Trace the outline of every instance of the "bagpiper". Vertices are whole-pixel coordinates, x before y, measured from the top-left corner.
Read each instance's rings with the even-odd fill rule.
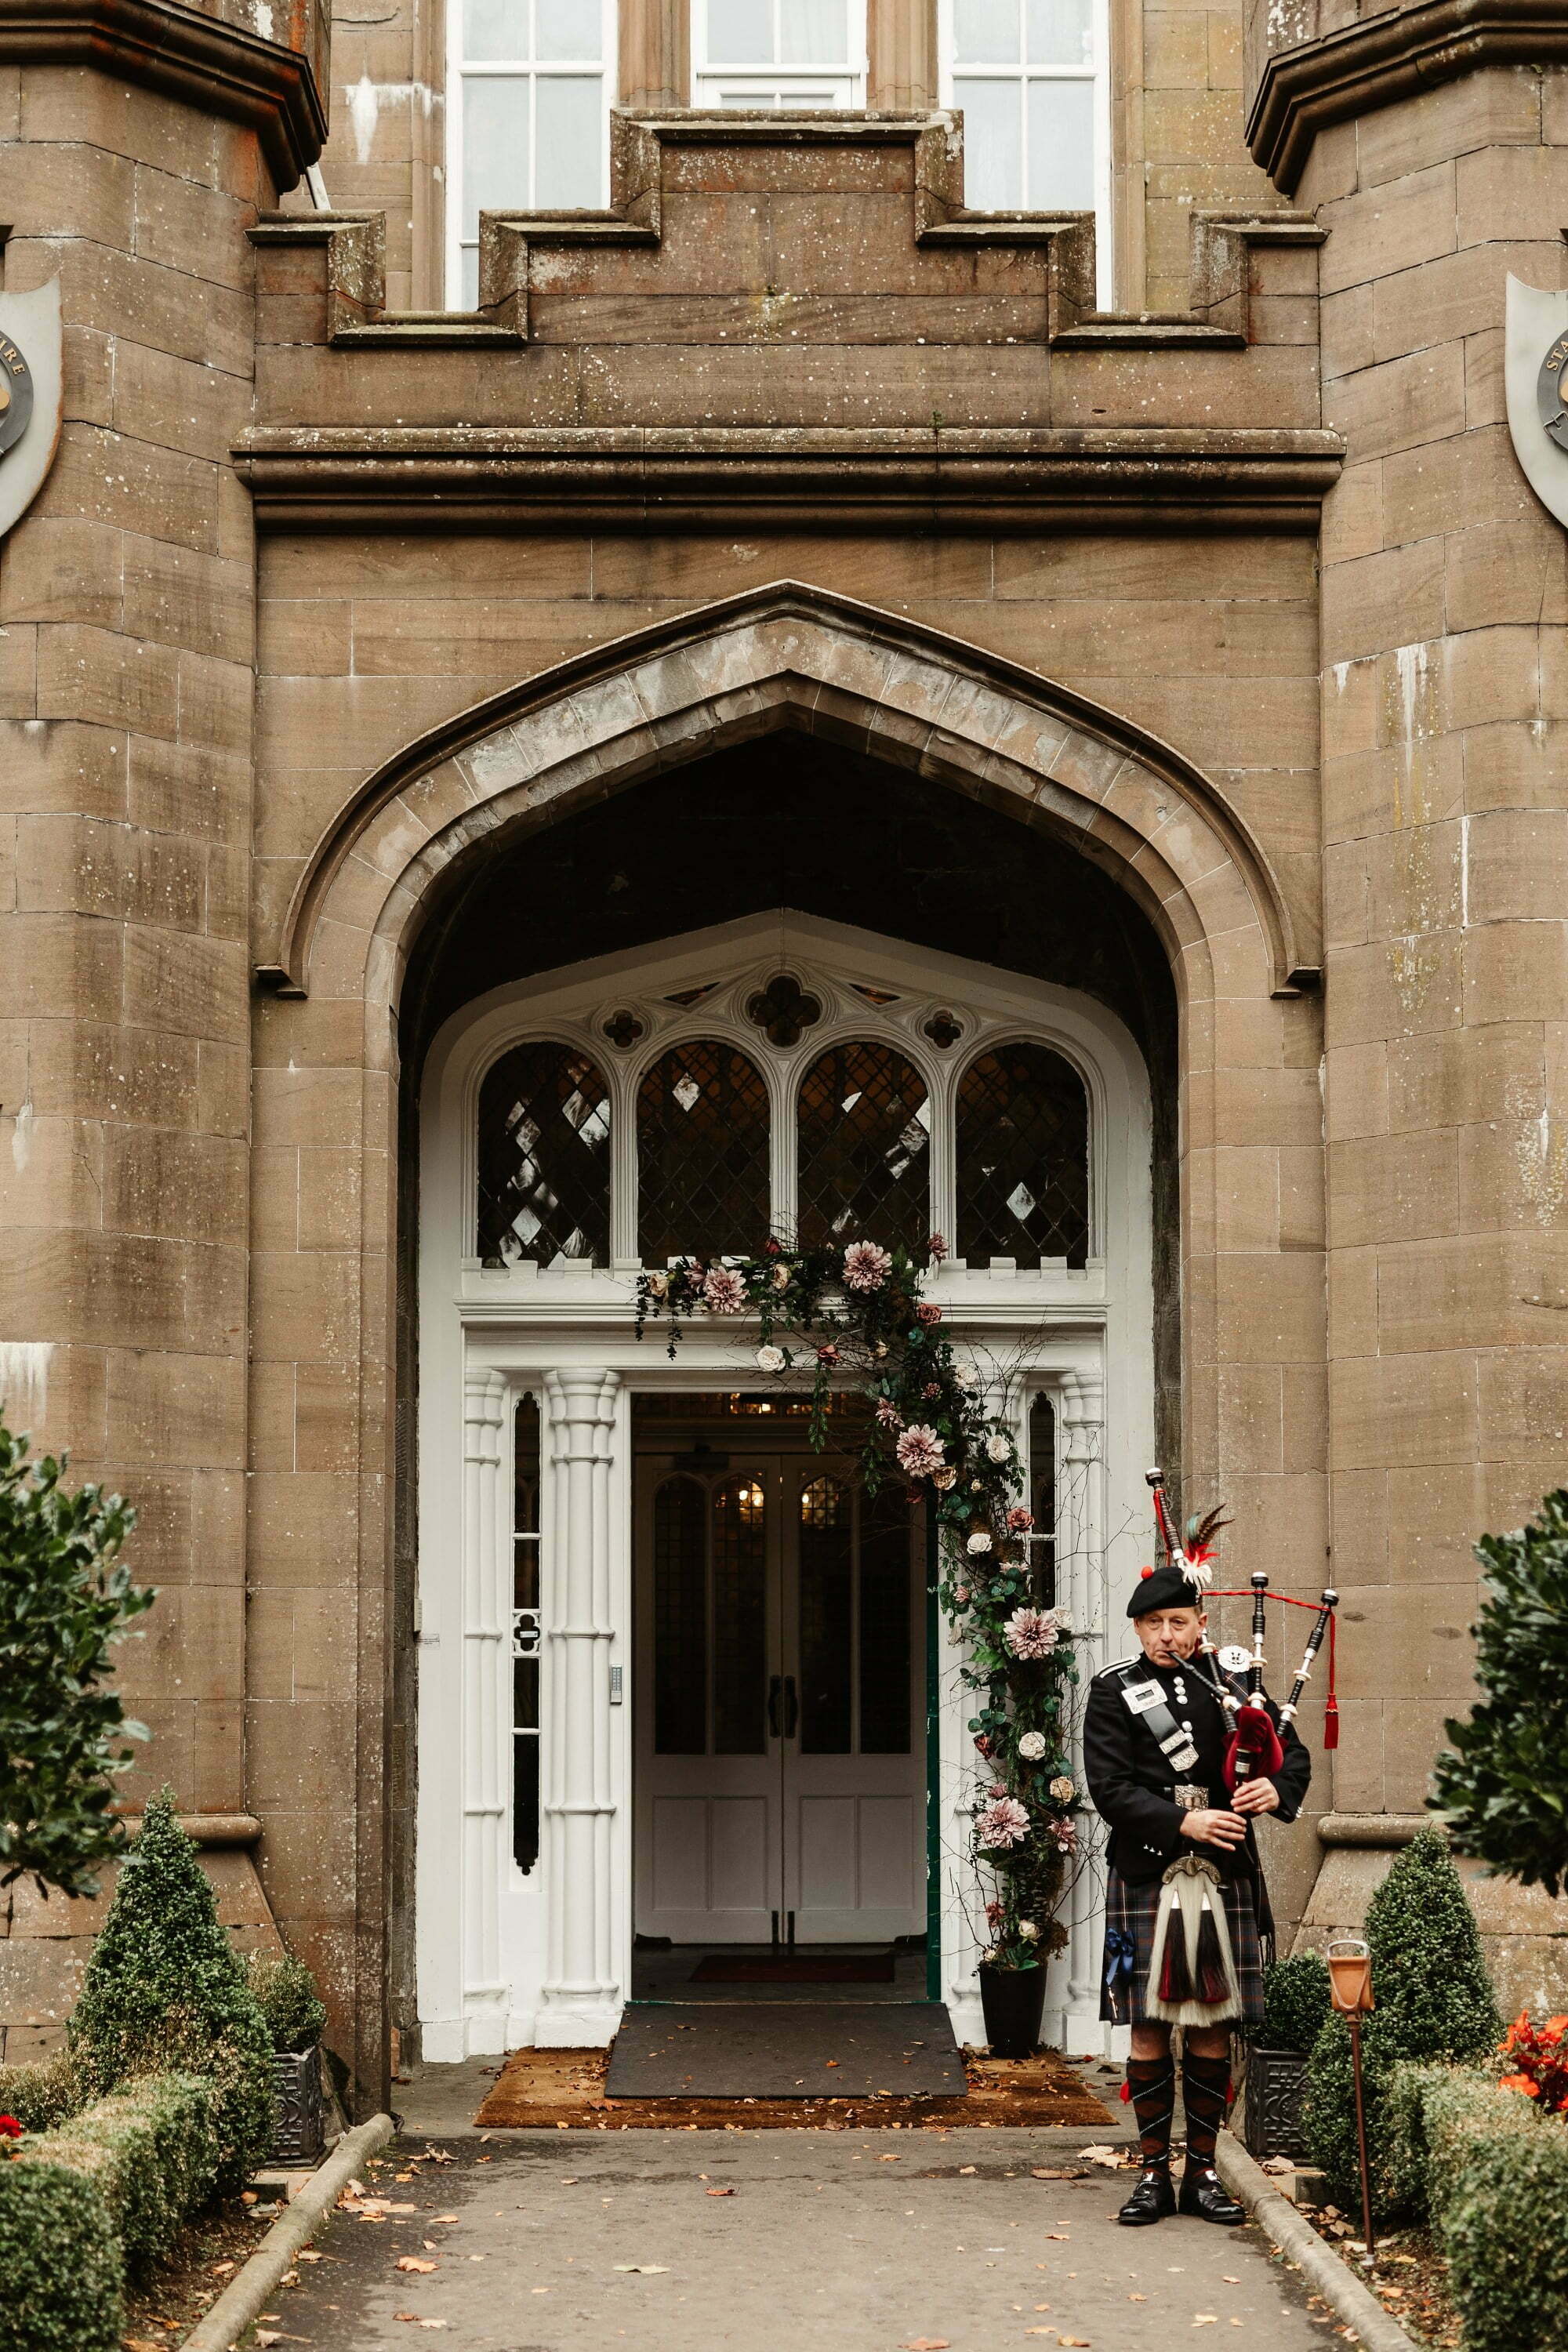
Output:
[[[1286,1823],[1297,1819],[1310,1780],[1310,1757],[1292,1728],[1293,1705],[1281,1712],[1261,1692],[1262,1578],[1257,1578],[1251,1690],[1208,1643],[1209,1538],[1221,1522],[1216,1511],[1183,1547],[1169,1532],[1156,1472],[1151,1472],[1165,1558],[1142,1573],[1126,1607],[1140,1648],[1095,1675],[1087,1700],[1083,1759],[1089,1797],[1110,1828],[1101,2019],[1131,2027],[1126,2092],[1136,2116],[1143,2172],[1118,2215],[1125,2226],[1149,2226],[1177,2211],[1219,2224],[1238,2225],[1246,2215],[1218,2182],[1213,2159],[1229,2095],[1231,2029],[1262,2021],[1263,1950],[1273,1926],[1257,1849],[1254,1823],[1266,1814]],[[1176,2084],[1172,2030],[1181,2028],[1185,2158],[1179,2197],[1171,2179],[1171,2147]]]

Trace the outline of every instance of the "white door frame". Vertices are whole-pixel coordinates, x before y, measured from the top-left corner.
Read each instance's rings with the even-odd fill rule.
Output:
[[[687,1330],[673,1365],[655,1330],[639,1344],[632,1328],[637,1262],[487,1270],[474,1258],[473,1122],[481,1073],[517,1034],[586,1033],[590,1008],[691,979],[776,967],[846,970],[976,1006],[996,1027],[1044,1035],[1074,1059],[1089,1086],[1095,1244],[1087,1266],[1027,1273],[948,1264],[930,1285],[955,1347],[970,1353],[1026,1445],[1029,1404],[1043,1389],[1055,1403],[1058,1454],[1058,1592],[1072,1612],[1085,1676],[1107,1657],[1108,1596],[1131,1582],[1147,1512],[1142,1472],[1154,1445],[1148,1076],[1122,1024],[1086,996],[837,927],[780,914],[497,990],[448,1020],[434,1042],[422,1085],[416,1918],[417,1993],[425,2057],[438,2063],[518,2046],[603,2046],[616,2032],[631,1978],[632,1389],[706,1389],[756,1378],[743,1325],[702,1321]],[[542,1855],[525,1879],[512,1864],[510,1823],[511,1403],[526,1390],[539,1398],[541,1424]],[[973,1945],[956,1881],[976,1762],[965,1723],[972,1707],[943,1633],[937,1768],[943,1835],[942,1989],[960,2040],[982,2040]],[[1086,1868],[1073,1889],[1069,1949],[1050,1971],[1046,2031],[1075,2052],[1105,2047],[1098,2015],[1099,1874]]]

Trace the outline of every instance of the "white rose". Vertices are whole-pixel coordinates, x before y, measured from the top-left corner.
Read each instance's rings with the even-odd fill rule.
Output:
[[[1056,1802],[1064,1804],[1071,1801],[1076,1795],[1075,1782],[1068,1775],[1058,1775],[1049,1783],[1049,1794]]]
[[[765,1344],[758,1349],[755,1360],[758,1367],[765,1372],[775,1373],[782,1371],[787,1360],[784,1349],[773,1344]]]
[[[662,1299],[667,1294],[668,1287],[668,1279],[665,1274],[658,1272],[652,1272],[646,1278],[646,1286],[648,1296],[654,1298]]]
[[[772,1277],[773,1286],[776,1292],[782,1293],[788,1287],[791,1278],[791,1269],[785,1265],[780,1265],[774,1268]]]
[[[989,1553],[993,1548],[993,1540],[991,1535],[983,1529],[971,1534],[967,1542],[967,1551],[972,1554],[981,1554]]]
[[[1031,1920],[1019,1920],[1018,1925],[1018,1932],[1025,1940],[1037,1940],[1039,1934],[1038,1925]]]
[[[1047,1744],[1044,1735],[1036,1729],[1022,1734],[1017,1743],[1018,1754],[1030,1762],[1039,1760],[1047,1751]]]
[[[1006,1437],[999,1433],[993,1433],[986,1441],[986,1454],[993,1464],[1005,1463],[1010,1457],[1011,1446]]]

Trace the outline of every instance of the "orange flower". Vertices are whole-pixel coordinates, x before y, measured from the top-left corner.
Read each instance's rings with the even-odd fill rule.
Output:
[[[1542,2030],[1542,2035],[1559,2040],[1568,2026],[1568,2013],[1547,2019]]]
[[[1499,2086],[1505,2089],[1516,2091],[1526,2096],[1533,2098],[1540,2095],[1539,2085],[1529,2076],[1522,2074],[1513,2074],[1500,2078]]]

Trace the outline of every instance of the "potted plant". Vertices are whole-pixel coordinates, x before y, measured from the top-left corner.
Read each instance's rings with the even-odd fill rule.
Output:
[[[1278,2157],[1294,2160],[1303,2154],[1302,2101],[1309,2054],[1331,2011],[1330,1983],[1326,1964],[1319,1954],[1310,1951],[1274,1963],[1265,1974],[1263,2021],[1248,2048],[1243,2118],[1245,2141],[1258,2161]]]
[[[978,1967],[983,2015],[991,2056],[1018,2061],[1031,2057],[1039,2045],[1048,1958],[1066,1945],[1067,1932],[1057,1916],[1068,1846],[1050,1832],[1049,1820],[1035,1822],[1024,1802],[993,1790],[979,1801],[973,1832],[975,1858],[989,1873],[996,1892],[985,1904],[986,1940]]]
[[[273,2047],[272,2067],[276,2106],[276,2133],[270,2161],[279,2167],[316,2162],[323,2150],[324,2128],[320,2042],[328,2018],[309,1968],[290,1955],[252,1953],[246,1963],[251,1990],[267,2022]]]

